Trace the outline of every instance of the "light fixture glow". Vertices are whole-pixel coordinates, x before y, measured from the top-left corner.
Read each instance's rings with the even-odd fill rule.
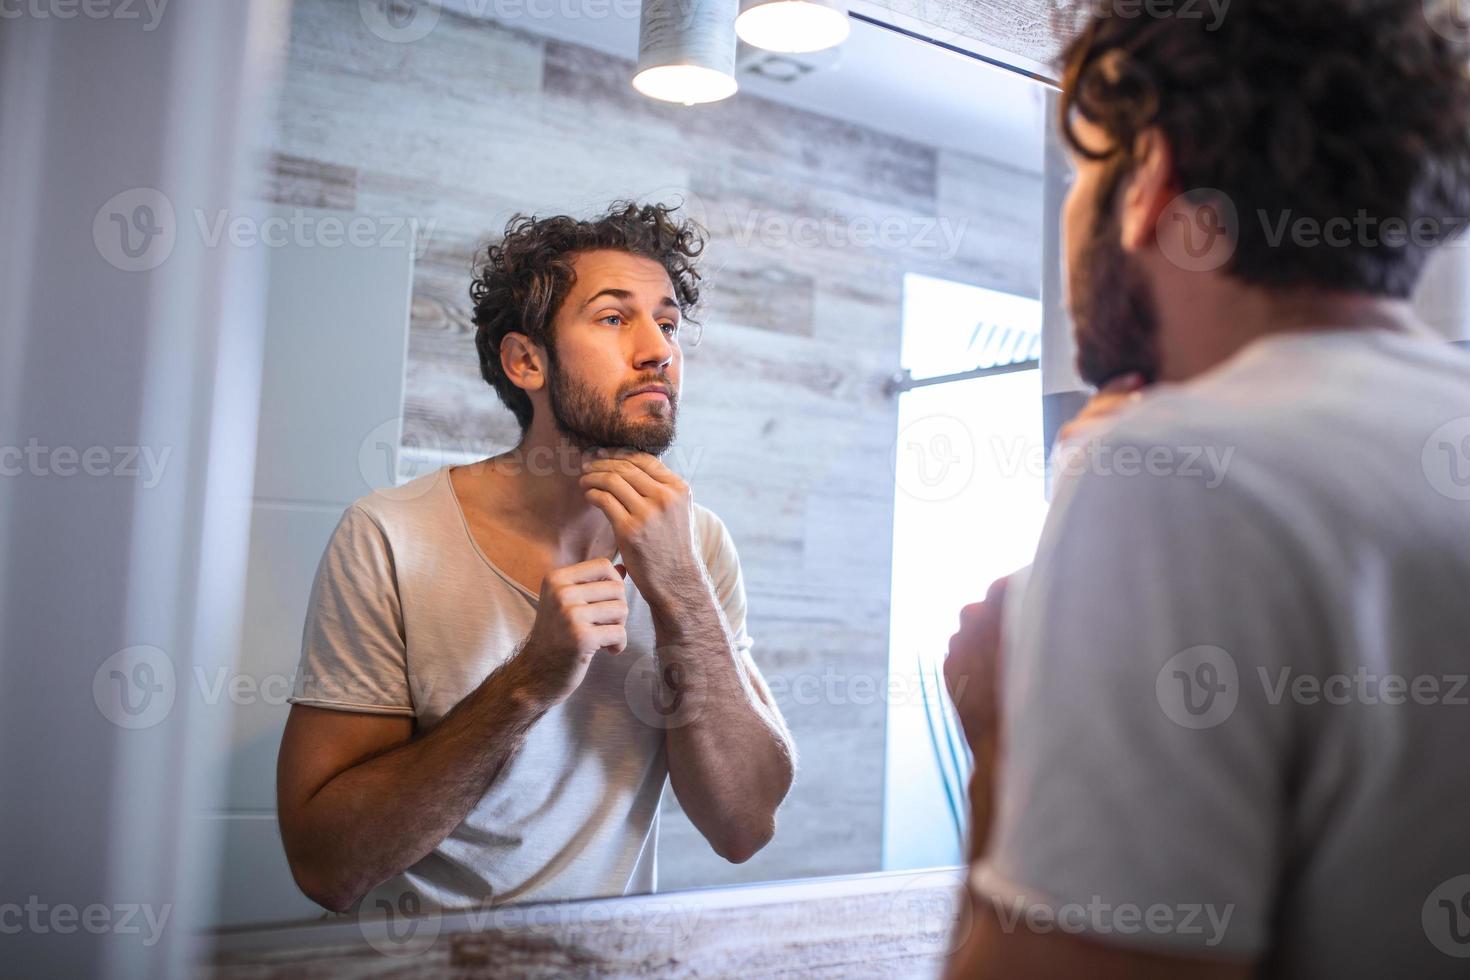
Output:
[[[739,84],[733,76],[717,70],[697,65],[654,65],[637,73],[631,81],[635,89],[649,98],[689,105],[718,101],[735,94]]]
[[[840,44],[850,34],[850,25],[844,0],[742,0],[740,13],[736,21],[736,30],[741,40],[756,47],[780,53],[808,53],[823,50]]]
[[[643,0],[640,25],[639,58],[632,84],[637,91],[651,98],[688,105],[718,101],[734,94],[739,87],[735,77],[736,53],[735,18],[739,0]]]

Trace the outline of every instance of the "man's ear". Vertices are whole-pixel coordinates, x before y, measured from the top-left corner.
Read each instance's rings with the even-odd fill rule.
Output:
[[[1120,204],[1122,244],[1126,251],[1137,252],[1153,242],[1160,216],[1180,192],[1176,185],[1172,148],[1160,128],[1154,127],[1139,134],[1135,143],[1134,159],[1136,163],[1123,189]]]
[[[545,367],[546,358],[544,349],[523,333],[509,332],[501,341],[499,351],[502,370],[511,382],[524,390],[538,390],[545,386],[547,378]]]

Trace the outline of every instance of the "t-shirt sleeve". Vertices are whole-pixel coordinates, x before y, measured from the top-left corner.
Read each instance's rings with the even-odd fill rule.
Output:
[[[732,634],[737,653],[748,653],[754,642],[747,630],[747,599],[739,559],[733,540],[722,521],[711,511],[701,508],[699,513],[701,544],[706,568]]]
[[[1286,774],[1291,754],[1291,720],[1285,707],[1263,696],[1261,678],[1309,648],[1300,563],[1291,561],[1287,534],[1228,481],[1218,485],[1187,475],[1129,477],[1097,470],[1062,480],[1014,621],[1004,630],[1003,753],[997,813],[988,854],[970,873],[978,901],[990,903],[1001,922],[1088,935],[1097,940],[1186,955],[1253,958],[1265,947],[1283,855]]]
[[[390,543],[381,527],[359,503],[348,507],[329,540],[317,569],[304,626],[301,655],[290,703],[358,712],[413,715],[407,671],[405,633]]]

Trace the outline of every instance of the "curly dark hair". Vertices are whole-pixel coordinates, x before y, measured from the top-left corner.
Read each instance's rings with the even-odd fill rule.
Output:
[[[1172,147],[1178,184],[1184,192],[1221,191],[1238,209],[1237,248],[1224,271],[1244,282],[1268,288],[1318,287],[1406,299],[1417,282],[1430,248],[1459,234],[1470,208],[1470,49],[1465,30],[1421,0],[1236,0],[1216,23],[1207,18],[1099,11],[1094,0],[1061,10],[1057,23],[1066,34],[1081,26],[1061,55],[1060,129],[1075,153],[1090,160],[1113,159],[1119,176],[1131,170],[1136,136],[1157,125]],[[1280,233],[1284,222],[1306,218],[1320,228],[1357,221],[1360,234],[1317,246]],[[1109,134],[1111,151],[1099,153],[1081,144],[1071,127],[1077,113]],[[1365,221],[1378,233],[1361,234]]]
[[[678,206],[617,201],[603,214],[588,221],[562,215],[539,218],[519,213],[509,221],[500,242],[489,245],[477,260],[470,290],[481,374],[516,417],[524,433],[531,426],[532,404],[526,393],[507,378],[500,362],[500,344],[509,332],[519,332],[551,351],[554,317],[576,280],[572,262],[579,253],[604,249],[621,251],[658,261],[668,273],[682,317],[692,323],[700,307],[700,274],[696,263],[706,244],[707,232],[692,220],[675,218]]]

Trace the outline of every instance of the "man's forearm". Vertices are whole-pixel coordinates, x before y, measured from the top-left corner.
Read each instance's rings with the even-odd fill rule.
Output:
[[[524,666],[513,656],[459,703],[435,727],[405,743],[342,772],[320,788],[300,810],[308,873],[317,883],[327,906],[341,912],[377,885],[429,854],[465,818],[523,743],[527,731],[549,707],[526,694]]]
[[[687,815],[721,855],[732,861],[744,861],[763,846],[774,832],[774,813],[789,789],[794,775],[794,749],[790,734],[758,675],[752,675],[733,647],[732,638],[711,588],[701,575],[683,595],[666,597],[655,611],[656,637],[661,665],[679,665],[679,684],[686,696],[697,699],[686,723],[669,728],[666,738],[671,783]]]
[[[995,788],[999,765],[997,739],[993,734],[982,733],[975,736],[972,742],[972,750],[974,757],[974,770],[970,779],[968,793],[970,802],[969,819],[968,864],[973,865],[987,853],[996,802]]]

